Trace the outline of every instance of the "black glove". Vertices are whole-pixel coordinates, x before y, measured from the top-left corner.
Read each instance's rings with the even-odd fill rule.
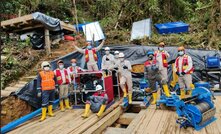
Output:
[[[157,71],[158,69],[159,68],[155,65],[152,65],[151,68],[152,70]]]
[[[118,70],[118,67],[113,68],[116,70]]]
[[[184,75],[187,73],[183,72],[180,74]]]
[[[109,58],[106,57],[106,61],[109,61]]]
[[[178,71],[175,73],[179,76],[180,75]]]
[[[128,67],[127,66],[123,66],[123,69],[128,69]]]

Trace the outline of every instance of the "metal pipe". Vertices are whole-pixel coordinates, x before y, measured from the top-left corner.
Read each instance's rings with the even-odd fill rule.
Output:
[[[3,134],[13,129],[19,125],[31,119],[41,113],[41,108],[40,108],[36,110],[35,111],[28,114],[16,120],[9,123],[1,128],[1,134]],[[59,101],[59,99],[58,99],[54,101],[53,104],[53,105],[57,105]]]

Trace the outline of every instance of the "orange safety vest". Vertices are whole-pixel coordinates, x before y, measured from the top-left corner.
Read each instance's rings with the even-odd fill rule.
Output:
[[[158,63],[157,62],[156,60],[153,60],[152,63],[150,61],[146,61],[144,64],[144,66],[148,66],[154,64]]]
[[[63,82],[61,72],[59,69],[56,69],[56,75],[58,84],[61,85]],[[66,80],[66,84],[69,84],[70,83],[68,78],[68,74],[66,69],[64,69],[65,78]]]
[[[87,48],[85,51],[85,61],[88,62],[89,60],[89,50]],[[92,50],[95,62],[96,61],[98,60],[96,52],[97,51],[93,48]]]
[[[54,90],[55,88],[55,83],[54,78],[55,76],[53,71],[42,71],[38,74],[40,74],[41,80],[41,89],[44,90]]]
[[[167,57],[165,52],[163,50],[161,54],[162,56],[162,62],[164,67],[168,67]],[[156,60],[157,55],[161,52],[159,51],[155,51],[154,56]]]
[[[188,55],[185,54],[183,58],[182,65],[182,72],[184,72],[188,66],[189,62],[188,61]],[[177,57],[176,61],[176,65],[175,65],[178,72],[180,72],[179,67],[179,58],[181,57]],[[192,74],[194,70],[193,66],[190,70],[191,71],[186,72],[186,74]]]

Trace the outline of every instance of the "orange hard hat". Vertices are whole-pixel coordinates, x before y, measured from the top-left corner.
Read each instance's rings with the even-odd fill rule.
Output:
[[[62,63],[64,64],[65,63],[61,60],[59,60],[58,59],[57,64]]]
[[[186,49],[182,46],[180,46],[179,48],[178,46],[178,51],[182,51]]]
[[[165,44],[164,42],[160,42],[159,45],[159,46],[163,46],[164,48]]]
[[[84,43],[88,46],[92,44],[89,42]]]
[[[76,63],[78,61],[75,59],[71,59],[71,61],[72,63]]]

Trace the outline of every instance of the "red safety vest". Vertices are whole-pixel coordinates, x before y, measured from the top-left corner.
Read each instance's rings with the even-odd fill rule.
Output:
[[[145,66],[149,66],[153,64],[156,64],[158,62],[155,60],[154,59],[151,63],[149,60],[145,62],[144,65]]]
[[[162,62],[164,67],[168,67],[167,57],[165,52],[163,50],[161,54],[162,58]],[[155,51],[154,56],[156,60],[157,55],[161,52],[159,51]]]
[[[183,58],[182,65],[182,71],[183,73],[185,69],[186,71],[186,67],[187,68],[189,63],[188,60],[188,55],[185,54]],[[175,60],[176,64],[177,65],[175,65],[178,72],[180,72],[179,67],[179,58],[181,57],[177,57],[176,62]],[[193,66],[190,70],[191,71],[186,72],[186,74],[192,74],[194,70]]]
[[[80,67],[76,66],[77,68],[77,73],[81,72],[81,71]],[[70,68],[69,66],[70,72],[73,72],[73,67],[71,66]],[[72,74],[71,76],[71,80],[75,79],[74,78]],[[78,75],[75,76],[78,77]]]
[[[54,90],[55,88],[55,83],[54,78],[55,76],[53,71],[42,71],[38,74],[40,74],[41,80],[41,89],[44,90]]]
[[[98,94],[98,92],[96,92],[92,95],[95,96],[99,96],[104,97],[106,94],[106,92],[102,92],[101,94]]]
[[[89,50],[87,48],[85,51],[85,61],[88,62],[89,60]],[[95,62],[96,61],[98,60],[96,52],[97,51],[93,48],[92,50]]]
[[[59,69],[56,69],[56,72],[57,82],[60,86],[63,82],[61,72]],[[64,69],[65,78],[66,80],[66,84],[69,84],[70,83],[68,78],[68,74],[66,69]]]

